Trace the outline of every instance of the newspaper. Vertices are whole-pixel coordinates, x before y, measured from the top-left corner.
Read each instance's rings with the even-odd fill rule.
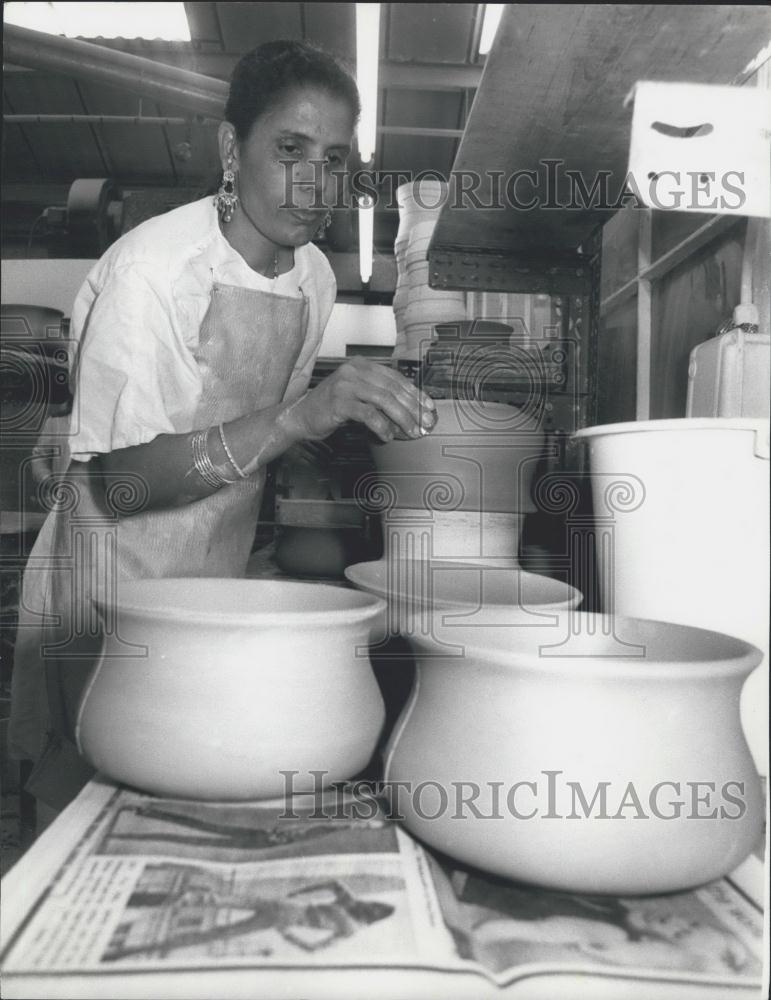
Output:
[[[77,844],[5,938],[1,960],[3,974],[30,974],[293,968],[395,968],[477,972],[499,986],[542,972],[623,973],[636,978],[759,986],[762,972],[763,924],[761,909],[728,878],[690,892],[643,898],[592,897],[544,891],[485,876],[433,857],[375,804],[364,819],[344,808],[334,812],[311,797],[286,803],[206,803],[156,798],[104,785]]]

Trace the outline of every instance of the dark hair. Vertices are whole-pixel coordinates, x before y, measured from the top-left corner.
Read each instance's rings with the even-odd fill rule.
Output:
[[[245,140],[256,121],[266,112],[272,102],[294,87],[317,86],[348,102],[355,122],[360,114],[360,99],[355,81],[346,69],[335,58],[319,49],[297,41],[280,40],[265,43],[243,56],[235,66],[231,79],[229,95],[225,109],[225,118],[234,126],[238,140]]]

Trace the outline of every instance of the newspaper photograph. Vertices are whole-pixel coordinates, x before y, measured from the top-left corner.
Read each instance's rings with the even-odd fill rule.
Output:
[[[430,857],[432,874],[446,923],[451,929],[459,956],[478,965],[502,984],[523,973],[525,966],[564,966],[596,972],[624,969],[640,976],[683,978],[694,981],[761,983],[763,946],[763,913],[726,878],[696,890],[660,896],[638,897],[586,896],[538,889],[442,865]]]
[[[373,964],[417,965],[429,958],[452,956],[449,933],[441,920],[423,852],[394,824],[378,814],[367,820],[314,816],[314,801],[295,804],[289,817],[284,805],[222,804],[156,799],[122,790],[113,797],[11,944],[3,964],[6,972],[211,967],[234,965]]]
[[[634,978],[754,986],[762,975],[763,925],[761,909],[727,878],[693,891],[653,897],[582,896],[525,886],[462,868],[427,851],[386,816],[385,804],[373,800],[365,815],[337,795],[333,809],[312,796],[273,803],[206,803],[156,798],[116,789],[105,797],[69,857],[6,944],[2,961],[4,973],[131,972],[177,969],[372,967],[475,971],[501,986],[528,975],[561,972],[628,975]]]

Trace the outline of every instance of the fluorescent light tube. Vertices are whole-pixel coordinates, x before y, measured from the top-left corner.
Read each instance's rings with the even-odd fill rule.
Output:
[[[370,196],[365,195],[359,199],[358,208],[359,246],[360,275],[362,283],[366,284],[372,276],[373,266],[374,218],[374,199]]]
[[[499,25],[505,4],[493,4],[487,3],[485,7],[483,22],[478,51],[480,55],[486,55],[490,51]]]
[[[380,3],[356,3],[356,74],[362,109],[357,132],[359,154],[363,163],[368,163],[374,158],[376,142],[377,118],[380,12]]]

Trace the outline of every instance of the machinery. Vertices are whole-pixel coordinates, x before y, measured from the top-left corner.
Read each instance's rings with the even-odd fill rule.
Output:
[[[66,256],[76,258],[98,258],[122,233],[124,214],[123,192],[109,179],[100,178],[76,179],[70,187],[66,206],[48,206],[42,213],[41,220],[46,229],[46,234],[54,251],[53,256]]]

